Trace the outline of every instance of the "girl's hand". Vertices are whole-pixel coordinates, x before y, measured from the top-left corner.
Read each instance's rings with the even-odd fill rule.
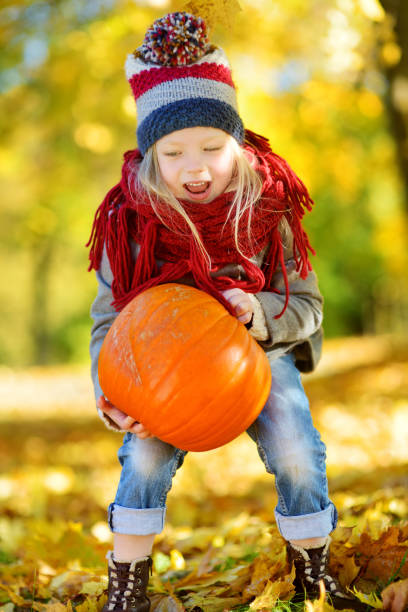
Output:
[[[153,437],[153,435],[140,423],[132,417],[127,415],[119,409],[114,406],[114,405],[102,395],[97,400],[97,407],[112,420],[122,430],[128,431],[135,434],[139,439],[144,439]]]
[[[383,609],[386,610],[391,610],[391,612],[402,612],[406,607],[408,603],[408,578],[396,582],[391,584],[382,591]]]
[[[224,298],[234,307],[236,315],[239,321],[245,324],[250,322],[253,314],[253,308],[252,303],[248,294],[241,289],[237,288],[220,291]]]

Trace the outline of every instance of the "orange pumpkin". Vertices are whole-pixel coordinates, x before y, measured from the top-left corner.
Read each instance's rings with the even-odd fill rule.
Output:
[[[166,284],[150,288],[132,300],[119,314],[104,340],[99,359],[99,380],[105,395],[117,407],[140,422],[156,437],[184,450],[205,451],[226,444],[248,428],[262,410],[270,391],[271,377],[268,360],[264,352],[239,321],[233,316],[215,299],[204,292],[186,285]]]

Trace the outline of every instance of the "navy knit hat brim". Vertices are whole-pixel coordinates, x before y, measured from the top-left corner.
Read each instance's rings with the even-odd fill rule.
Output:
[[[162,137],[175,131],[190,127],[211,127],[220,129],[234,137],[240,145],[244,140],[244,127],[241,119],[236,111],[228,104],[222,101],[210,98],[189,98],[163,106],[149,114],[137,128],[138,147],[144,156],[149,147]]]

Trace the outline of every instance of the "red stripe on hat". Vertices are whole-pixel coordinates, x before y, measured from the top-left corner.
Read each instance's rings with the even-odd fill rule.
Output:
[[[164,82],[188,77],[208,79],[225,83],[235,88],[231,75],[230,69],[226,66],[213,63],[204,63],[201,64],[183,67],[170,67],[154,68],[146,70],[132,76],[129,80],[133,93],[136,99],[150,89]]]

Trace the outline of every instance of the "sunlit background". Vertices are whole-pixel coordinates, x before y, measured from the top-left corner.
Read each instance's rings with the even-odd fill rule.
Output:
[[[387,14],[378,0],[244,0],[240,6],[234,1],[213,3],[220,13],[211,11],[212,39],[226,49],[238,89],[240,112],[246,126],[269,137],[274,150],[285,157],[308,186],[317,206],[306,222],[317,256],[313,259],[325,298],[325,328],[327,337],[352,334],[401,332],[407,326],[406,177],[400,170],[407,163],[406,122],[408,111],[408,82],[392,15]],[[138,47],[150,22],[170,9],[183,9],[183,2],[104,0],[64,0],[57,2],[7,2],[1,13],[1,126],[0,173],[3,193],[0,258],[2,263],[0,343],[0,361],[11,366],[86,361],[89,332],[89,306],[95,291],[94,275],[86,273],[87,253],[85,247],[94,211],[109,188],[119,180],[123,152],[136,146],[136,108],[122,68],[127,54]],[[200,2],[204,13],[212,3]]]
[[[110,0],[4,1],[0,10],[0,120],[1,124],[0,167],[2,201],[0,231],[0,424],[3,434],[0,449],[0,561],[10,563],[17,558],[41,559],[43,575],[52,575],[58,565],[52,543],[70,533],[65,543],[84,564],[102,563],[98,546],[107,547],[111,537],[105,523],[105,508],[114,495],[119,469],[115,456],[120,437],[106,430],[96,417],[88,368],[89,310],[96,288],[93,273],[87,273],[87,243],[94,213],[107,191],[119,180],[123,153],[136,146],[136,109],[123,69],[126,55],[138,46],[151,22],[170,10],[194,9],[209,21],[212,40],[224,48],[232,65],[241,115],[247,127],[268,137],[274,150],[285,158],[310,189],[316,207],[304,220],[316,253],[313,261],[325,299],[325,351],[316,373],[304,378],[314,417],[328,447],[328,467],[332,494],[339,507],[342,527],[356,526],[360,533],[370,525],[371,535],[407,519],[408,437],[408,367],[407,362],[408,292],[407,256],[408,174],[408,33],[408,3],[388,0],[298,0],[148,1]],[[238,522],[230,529],[238,533],[252,516],[266,523],[273,522],[274,491],[252,444],[243,436],[227,447],[205,454],[190,455],[176,479],[169,503],[167,542],[172,541],[172,529],[192,530],[221,524],[221,516]],[[226,543],[221,526],[218,534],[203,535],[202,551],[210,540],[218,548]],[[168,552],[167,562],[177,568],[178,559],[163,539],[161,551]],[[93,543],[77,540],[81,522]]]

